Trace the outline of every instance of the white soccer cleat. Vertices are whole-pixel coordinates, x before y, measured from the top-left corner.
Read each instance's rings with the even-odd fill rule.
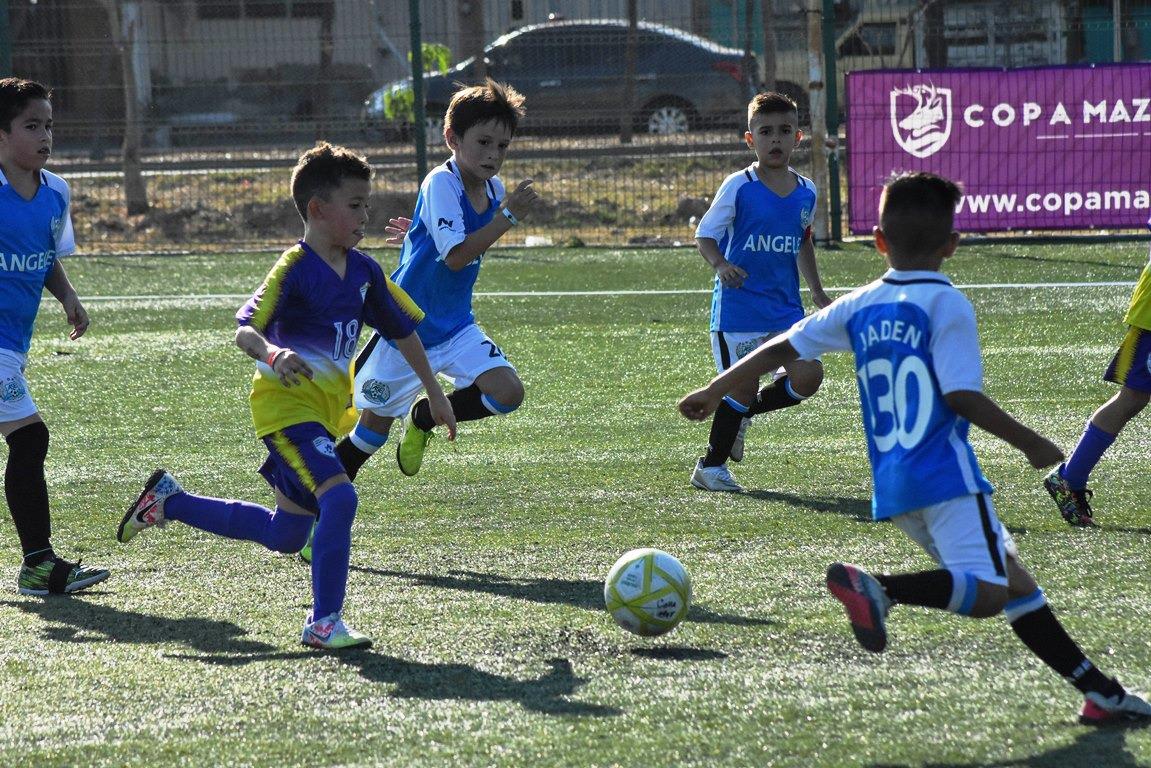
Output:
[[[157,469],[148,479],[141,494],[123,517],[117,532],[117,540],[121,543],[127,543],[139,532],[153,526],[163,527],[165,523],[164,508],[165,500],[183,490],[172,475],[163,469]]]
[[[744,456],[746,432],[751,423],[751,419],[746,417],[742,420],[735,440],[730,451],[729,456],[731,460],[738,463],[742,461]]]
[[[1124,691],[1112,696],[1105,696],[1098,692],[1087,692],[1079,718],[1079,723],[1089,725],[1107,725],[1128,722],[1151,722],[1151,705],[1138,695]]]
[[[690,479],[691,484],[697,488],[710,491],[742,493],[745,489],[739,484],[731,474],[726,465],[721,465],[713,467],[706,467],[702,465],[702,460],[698,460]]]
[[[339,650],[351,648],[366,648],[371,646],[372,642],[367,636],[347,626],[338,613],[334,613],[312,622],[310,613],[305,624],[301,639],[302,645],[327,650]]]

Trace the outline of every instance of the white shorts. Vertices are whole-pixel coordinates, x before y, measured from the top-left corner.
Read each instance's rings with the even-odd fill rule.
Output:
[[[422,383],[399,351],[381,339],[377,343],[355,375],[354,402],[357,408],[371,411],[382,417],[405,417],[423,389]],[[449,380],[457,389],[469,386],[482,374],[492,369],[504,367],[514,369],[501,350],[475,323],[466,327],[446,341],[426,350],[431,370]]]
[[[890,518],[892,522],[923,548],[940,566],[969,573],[981,581],[1001,585],[1007,585],[1006,555],[1016,556],[1017,552],[1014,540],[997,518],[990,495],[976,494],[952,499]]]
[[[778,331],[766,332],[729,332],[719,331],[711,333],[712,349],[717,371],[721,373],[751,353],[777,335],[784,333],[787,329]],[[785,375],[782,367],[773,373],[773,381]]]
[[[4,350],[0,350],[0,423],[20,420],[36,414],[38,409],[31,396],[24,374],[24,357]]]

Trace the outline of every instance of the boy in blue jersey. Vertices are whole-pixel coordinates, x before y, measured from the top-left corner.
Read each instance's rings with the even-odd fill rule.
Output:
[[[997,518],[990,498],[991,486],[983,475],[966,435],[972,423],[1021,450],[1036,469],[1058,463],[1063,454],[1052,442],[1013,419],[982,392],[982,367],[974,312],[970,303],[938,269],[959,244],[951,225],[961,192],[953,182],[927,173],[901,175],[886,184],[880,203],[880,225],[875,230],[876,245],[891,267],[882,278],[849,294],[799,323],[679,402],[680,413],[698,421],[713,411],[727,392],[787,362],[837,350],[853,350],[873,483],[873,517],[891,521],[927,551],[940,568],[914,573],[873,576],[855,565],[834,562],[827,571],[827,588],[843,603],[857,640],[869,651],[880,652],[887,646],[886,617],[893,604],[920,605],[978,618],[1004,613],[1016,635],[1037,656],[1076,687],[1085,697],[1079,721],[1090,724],[1151,719],[1151,706],[1094,667],[1054,616],[1041,589],[1019,560],[1013,539]]]
[[[51,155],[53,139],[53,114],[49,89],[34,81],[13,77],[0,79],[0,430],[9,448],[4,477],[5,497],[24,553],[17,584],[18,593],[36,595],[71,593],[107,579],[110,571],[61,560],[52,549],[49,501],[44,469],[50,434],[30,394],[24,374],[31,337],[44,288],[60,302],[71,327],[70,339],[76,340],[86,332],[90,320],[59,259],[75,251],[68,184],[44,168]]]
[[[1128,422],[1144,410],[1151,398],[1151,260],[1143,270],[1131,296],[1124,320],[1129,329],[1102,378],[1120,386],[1119,391],[1093,413],[1066,463],[1055,468],[1044,478],[1044,484],[1066,521],[1073,526],[1095,526],[1091,504],[1092,492],[1087,486],[1089,475]]]
[[[696,230],[699,253],[715,271],[710,327],[715,364],[720,373],[805,315],[798,285],[801,273],[809,286],[816,308],[831,303],[820,282],[811,231],[816,204],[815,184],[788,167],[791,154],[801,138],[796,104],[780,93],[756,94],[748,108],[748,130],[743,137],[758,159],[752,165],[725,178]],[[743,460],[744,435],[752,416],[796,405],[816,392],[822,382],[822,364],[815,359],[790,361],[774,374],[774,381],[760,390],[758,382],[749,381],[729,393],[714,414],[706,454],[698,460],[690,479],[692,485],[705,491],[743,491],[727,467],[728,459]]]
[[[297,552],[303,547],[317,515],[312,548],[313,608],[305,621],[301,642],[326,650],[370,645],[370,639],[347,626],[341,617],[348,578],[352,525],[359,499],[335,452],[334,437],[345,433],[354,422],[349,367],[364,323],[393,341],[428,390],[432,417],[454,434],[455,425],[451,409],[430,368],[415,328],[424,316],[419,307],[387,277],[371,257],[355,249],[367,223],[372,170],[365,160],[348,150],[321,142],[302,156],[292,174],[292,196],[305,225],[304,238],[280,257],[256,292],[237,313],[236,345],[258,362],[249,401],[257,436],[263,440],[269,455],[259,470],[275,491],[276,511],[247,502],[198,496],[184,491],[168,471],[156,470],[122,520],[116,537],[124,544],[144,529],[172,519],[229,538],[255,541],[276,552]]]
[[[444,137],[453,157],[429,173],[421,185],[411,224],[404,238],[398,267],[391,277],[428,313],[416,331],[425,345],[432,370],[452,381],[455,388],[448,397],[457,422],[469,421],[509,413],[521,405],[525,391],[514,367],[476,322],[471,297],[485,251],[533,211],[539,199],[530,179],[524,180],[508,195],[498,175],[523,112],[523,97],[513,89],[490,80],[484,85],[465,88],[454,94],[445,114]],[[392,343],[380,343],[374,337],[357,360],[355,378],[355,404],[362,411],[356,427],[338,446],[336,452],[353,480],[361,467],[386,441],[394,419],[409,415],[396,455],[401,472],[410,477],[418,472],[435,423],[427,398],[417,399],[424,385]]]

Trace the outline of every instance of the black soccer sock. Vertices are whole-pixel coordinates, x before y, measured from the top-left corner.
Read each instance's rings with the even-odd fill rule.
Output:
[[[884,588],[889,598],[898,603],[941,609],[946,610],[950,604],[954,590],[954,577],[950,571],[941,569],[907,574],[879,575],[875,577]]]
[[[1112,696],[1123,692],[1122,688],[1116,681],[1105,676],[1096,668],[1066,631],[1046,603],[1041,591],[1037,590],[1038,598],[1034,596],[1010,602],[1005,611],[1012,630],[1028,649],[1042,661],[1082,692],[1099,692],[1106,696]],[[1013,611],[1012,606],[1029,600],[1038,607],[1023,613]]]
[[[716,410],[712,422],[707,451],[702,460],[702,466],[711,467],[722,465],[728,460],[734,443],[737,437],[740,424],[745,415],[734,408],[725,398]]]
[[[455,390],[446,397],[452,406],[457,422],[472,421],[496,415],[483,404],[482,399],[483,393],[474,383],[466,387]],[[430,430],[436,425],[430,413],[430,405],[427,398],[421,398],[415,405],[412,412],[412,419],[417,428],[426,431]]]
[[[759,390],[755,400],[749,408],[747,416],[752,416],[796,405],[803,402],[804,398],[798,399],[789,392],[788,387],[789,377],[786,375]]]
[[[366,453],[353,444],[347,435],[336,444],[336,454],[343,465],[346,473],[350,479],[354,481],[360,469],[370,459],[373,454]]]
[[[5,496],[21,543],[26,565],[34,565],[54,557],[50,543],[51,529],[48,494],[44,468],[49,442],[49,432],[44,422],[35,422],[18,429],[6,437],[9,451],[5,472]]]

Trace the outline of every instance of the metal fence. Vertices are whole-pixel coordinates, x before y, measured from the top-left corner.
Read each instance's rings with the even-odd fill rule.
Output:
[[[8,0],[12,70],[55,88],[56,150],[51,167],[73,183],[75,221],[82,250],[176,250],[212,247],[277,247],[301,230],[288,196],[288,171],[297,155],[319,137],[361,150],[377,166],[376,243],[382,238],[382,219],[411,212],[419,182],[412,139],[419,130],[430,134],[429,163],[445,160],[448,151],[436,137],[450,84],[490,75],[526,93],[528,115],[500,174],[509,184],[532,176],[548,204],[515,234],[525,242],[621,244],[691,241],[693,224],[724,177],[755,159],[741,139],[746,99],[767,80],[801,102],[801,123],[808,117],[809,9],[790,0],[632,0],[640,23],[628,38],[628,0]],[[822,20],[834,29],[837,72],[872,68],[1006,66],[1151,58],[1151,0],[1098,4],[1074,0],[958,0],[865,2],[842,0]],[[406,94],[413,5],[419,6],[425,66],[448,69],[425,80],[429,124],[416,126]],[[127,205],[124,159],[142,172],[146,205]],[[811,151],[805,143],[793,159],[797,170],[811,174]]]

